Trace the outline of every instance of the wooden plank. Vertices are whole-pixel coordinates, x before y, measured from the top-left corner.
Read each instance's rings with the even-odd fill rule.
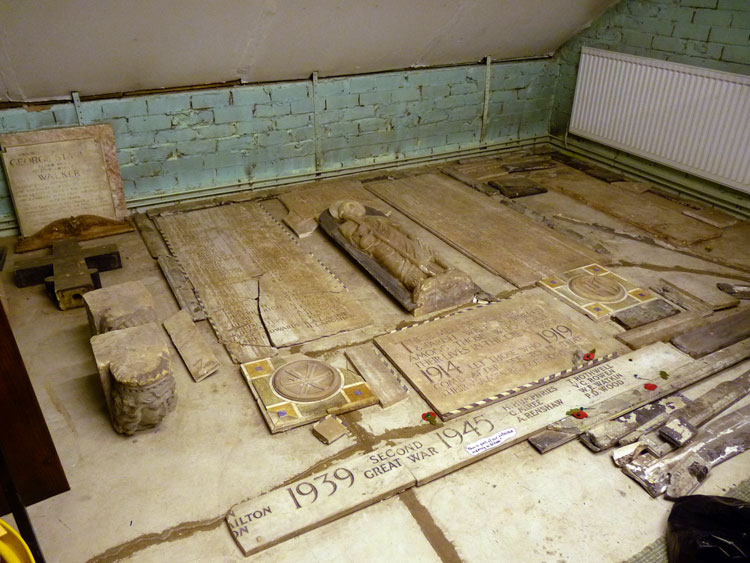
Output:
[[[640,428],[653,426],[657,427],[667,421],[671,413],[691,402],[677,392],[664,398],[638,408],[615,419],[597,424],[580,435],[581,441],[590,449],[598,452],[613,447],[621,437],[633,432]]]
[[[697,277],[686,274],[674,273],[669,273],[669,279],[659,279],[662,290],[666,287],[690,300],[694,303],[698,303],[703,310],[717,311],[734,307],[739,305],[740,301],[735,297],[731,296],[726,293],[721,291],[714,286]],[[699,310],[693,306],[685,307],[699,312]],[[667,295],[668,299],[672,296]]]
[[[181,310],[163,322],[164,327],[167,331],[175,347],[182,358],[190,374],[197,383],[216,372],[220,366],[214,354],[195,326],[189,314],[185,310]]]
[[[682,214],[683,209],[680,205],[649,192],[638,194],[605,182],[588,177],[585,173],[566,167],[559,167],[553,170],[544,170],[529,173],[530,177],[549,189],[561,192],[587,204],[594,208],[639,227],[677,246],[683,246],[720,237],[723,231]]]
[[[363,188],[359,180],[342,179],[328,181],[316,182],[309,186],[301,186],[296,190],[281,194],[277,197],[288,210],[288,214],[283,220],[298,236],[303,237],[310,235],[316,229],[318,217],[334,203],[343,200],[351,200],[356,201],[385,213],[389,212],[386,205],[380,200]]]
[[[190,315],[193,321],[197,321],[206,319],[206,314],[202,305],[196,295],[195,290],[192,284],[176,258],[167,254],[160,254],[157,258],[157,262],[173,294],[181,309],[187,311]]]
[[[726,409],[750,393],[750,369],[743,374],[733,380],[722,382],[696,399],[689,405],[673,413],[671,417],[659,431],[659,436],[677,447],[682,446],[695,436],[696,428]],[[672,422],[677,422],[683,431],[678,432]]]
[[[646,456],[623,465],[623,472],[634,479],[654,498],[665,492],[667,498],[676,498],[690,494],[700,485],[713,467],[750,448],[750,404],[731,413],[710,422],[701,429],[690,444],[660,459],[654,460]]]
[[[616,338],[630,347],[636,349],[660,341],[664,342],[668,341],[675,336],[692,329],[705,323],[704,318],[693,312],[683,312],[676,315],[638,327],[616,335]]]
[[[664,279],[660,279],[658,284],[653,287],[654,291],[685,309],[696,313],[702,316],[708,316],[715,311],[736,306],[739,301],[726,295],[710,302],[690,292],[681,285],[676,284]],[[715,292],[721,296],[721,292]]]
[[[669,372],[669,379],[663,380],[657,375],[658,379],[650,382],[649,388],[639,386],[598,404],[595,409],[586,410],[588,417],[580,419],[570,416],[561,419],[550,425],[543,431],[528,440],[539,452],[544,453],[573,440],[585,431],[600,423],[610,420],[695,383],[743,360],[750,356],[750,339],[722,350],[698,361],[671,367],[662,366],[659,370]],[[638,380],[642,374],[637,370]]]
[[[140,213],[134,213],[131,217],[141,236],[144,243],[152,257],[156,259],[161,255],[168,255],[169,252],[163,239],[148,215]]]
[[[345,352],[346,356],[360,374],[368,383],[373,391],[377,396],[382,407],[387,408],[407,398],[409,390],[388,360],[371,344],[348,348]]]
[[[633,329],[681,313],[679,309],[663,299],[659,299],[644,303],[616,313],[611,317],[616,321],[627,329]]]
[[[733,283],[725,283],[717,283],[717,288],[725,293],[738,299],[750,299],[750,287],[747,283],[743,284]]]
[[[367,188],[452,246],[466,254],[491,271],[519,287],[530,285],[541,278],[595,262],[600,258],[593,252],[501,205],[496,204],[458,182],[437,174],[427,174],[403,179],[368,183]]]
[[[671,342],[679,349],[695,358],[699,358],[750,337],[750,307],[738,313],[729,316],[710,324],[697,328],[673,338]]]
[[[44,419],[5,311],[3,303],[0,299],[0,385],[0,410],[2,417],[0,428],[0,447],[22,502],[27,506],[68,490],[69,486],[52,438]],[[10,509],[0,489],[0,512],[5,515]]]
[[[370,318],[338,280],[313,256],[303,251],[292,236],[257,203],[226,205],[159,217],[156,222],[171,250],[179,260],[207,310],[213,327],[235,361],[239,363],[275,354],[274,347],[298,344],[340,332],[363,327],[370,323]]]

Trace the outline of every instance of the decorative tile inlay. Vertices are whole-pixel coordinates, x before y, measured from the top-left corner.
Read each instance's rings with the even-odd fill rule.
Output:
[[[571,270],[559,275],[542,279],[537,284],[555,295],[575,309],[585,314],[596,321],[609,318],[613,313],[622,311],[643,303],[657,299],[656,295],[619,276],[598,264],[593,264]]]

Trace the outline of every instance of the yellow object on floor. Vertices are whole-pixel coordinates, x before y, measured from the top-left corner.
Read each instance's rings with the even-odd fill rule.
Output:
[[[34,559],[27,545],[18,533],[8,524],[4,521],[0,519],[0,560],[9,563],[34,563]]]

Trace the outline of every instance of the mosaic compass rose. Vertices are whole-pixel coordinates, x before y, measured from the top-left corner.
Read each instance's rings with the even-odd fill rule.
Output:
[[[320,401],[328,398],[338,392],[343,382],[340,372],[326,363],[318,360],[308,359],[290,362],[279,368],[272,376],[271,385],[278,394],[292,401],[309,402]]]
[[[568,284],[569,289],[575,294],[582,297],[593,300],[608,303],[620,301],[627,296],[627,292],[625,288],[615,280],[604,276],[582,275],[570,280]]]

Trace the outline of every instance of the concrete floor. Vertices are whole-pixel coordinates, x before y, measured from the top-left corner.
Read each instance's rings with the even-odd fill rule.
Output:
[[[608,453],[594,454],[576,441],[542,456],[524,442],[430,483],[371,506],[246,559],[242,557],[222,518],[230,507],[326,465],[383,445],[389,440],[416,436],[432,429],[419,416],[429,408],[416,392],[386,411],[377,405],[342,416],[353,430],[352,435],[326,447],[305,427],[271,436],[242,377],[205,321],[197,324],[223,365],[217,374],[195,384],[176,355],[173,363],[179,398],[177,408],[158,429],[128,438],[115,434],[110,425],[88,339],[90,335],[84,309],[59,312],[40,287],[17,289],[10,278],[16,256],[11,255],[0,278],[11,323],[72,490],[30,507],[29,511],[48,562],[334,561],[617,561],[627,558],[664,534],[671,502],[653,498],[613,466]],[[613,270],[647,287],[662,277],[673,280],[689,279],[692,286],[711,293],[717,281],[750,281],[750,274],[582,224],[566,222],[564,226],[601,242],[614,256]],[[335,272],[376,320],[369,328],[319,340],[301,349],[343,366],[342,345],[362,342],[412,320],[320,232],[300,242]],[[154,295],[161,321],[179,309],[170,291],[137,232],[108,238],[119,245],[124,268],[101,274],[104,286],[140,279]],[[640,235],[645,233],[560,194],[551,192],[519,200],[550,217],[556,213]],[[490,293],[511,292],[515,288],[462,255],[396,211],[393,218],[411,228]],[[718,495],[750,476],[750,453],[745,453],[715,469],[699,492]],[[284,207],[275,199],[264,204],[273,215],[283,217]],[[595,326],[610,335],[623,330],[610,321]],[[0,244],[12,244],[14,239],[0,239]],[[581,323],[592,322],[573,312]]]

